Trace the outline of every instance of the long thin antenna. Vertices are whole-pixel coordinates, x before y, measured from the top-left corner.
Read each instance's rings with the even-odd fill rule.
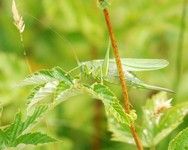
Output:
[[[76,61],[77,65],[80,65],[80,62],[77,56],[75,47],[74,47],[68,39],[61,34],[59,33],[50,26],[47,26],[48,29],[56,35],[62,40],[66,43],[67,43],[71,50],[73,54]],[[44,23],[39,20],[39,19],[28,13],[24,13],[28,16],[29,16],[41,24],[44,25]]]

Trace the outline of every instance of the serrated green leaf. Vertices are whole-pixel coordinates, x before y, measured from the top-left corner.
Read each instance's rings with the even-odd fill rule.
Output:
[[[112,131],[112,136],[111,140],[116,141],[125,142],[130,144],[134,144],[134,140],[130,131],[129,127],[124,125],[124,124],[119,123],[118,121],[111,116],[109,115],[111,114],[107,114],[108,125],[108,129],[111,133]]]
[[[129,126],[135,119],[136,114],[134,110],[132,111],[131,115],[126,113],[125,112],[119,101],[112,91],[106,86],[102,84],[98,83],[96,83],[91,86],[91,87],[84,86],[86,90],[85,91],[89,92],[93,97],[98,99],[102,101],[104,104],[108,122],[108,128],[113,134],[113,140],[117,140],[116,137],[123,133],[124,138],[125,142],[129,141],[129,143],[133,143],[134,141],[130,132]]]
[[[34,87],[28,97],[27,96],[28,104],[29,104],[34,97],[37,92],[38,92],[40,88],[44,87],[44,85],[39,85],[35,87]]]
[[[13,135],[10,137],[14,137],[15,139],[15,136],[19,135],[21,133],[31,125],[36,122],[37,119],[46,111],[48,107],[45,105],[41,105],[43,106],[40,106],[36,108],[35,109],[32,115],[28,116],[27,117],[25,121],[23,122],[22,123],[21,117],[21,113],[19,113],[15,116],[15,120],[14,121],[11,125],[11,126],[6,129],[6,133],[9,135]]]
[[[150,147],[156,145],[174,130],[177,126],[183,122],[183,119],[188,112],[188,103],[179,104],[170,108],[170,104],[168,103],[172,100],[168,100],[167,95],[166,93],[162,92],[153,97],[147,101],[146,105],[143,108],[143,122],[142,127],[143,125],[142,132],[142,140],[145,144],[146,147]]]
[[[59,81],[63,81],[67,84],[72,84],[72,80],[70,76],[64,71],[59,67],[57,67],[50,69],[42,70],[30,75],[31,76],[29,76],[19,84],[20,86],[33,85],[39,85],[44,84],[50,82]]]
[[[31,145],[43,144],[57,141],[55,139],[48,136],[48,135],[37,132],[35,133],[31,133],[25,134],[21,136],[15,141],[14,146],[16,146],[20,144],[33,144]]]
[[[44,100],[47,98],[55,99],[60,99],[64,98],[62,97],[64,93],[62,92],[66,89],[73,87],[73,79],[64,71],[59,67],[56,67],[49,70],[43,70],[35,73],[31,75],[27,78],[20,84],[25,85],[37,85],[32,91],[28,98],[28,102],[29,100],[27,111],[32,110],[31,108],[35,105],[42,102],[42,100]],[[40,83],[39,81],[40,79]]]
[[[4,149],[8,143],[9,142],[9,138],[6,133],[2,130],[0,128],[0,149]]]
[[[150,147],[154,145],[155,145],[154,138],[156,134],[156,131],[155,131],[160,120],[162,114],[163,116],[164,112],[159,112],[160,110],[162,105],[166,102],[168,102],[168,98],[166,93],[165,92],[161,92],[155,95],[151,98],[147,100],[145,106],[141,109],[143,110],[142,125],[142,131],[143,131],[141,135],[142,135],[142,140],[144,144],[146,147]],[[169,108],[165,108],[166,110]]]
[[[117,98],[113,93],[107,86],[97,83],[96,83],[92,85],[92,94],[102,101],[103,102],[105,106],[105,110],[107,113],[108,114],[112,114],[113,117],[117,119],[117,121],[121,123],[122,124],[126,125],[130,125],[131,121],[132,123],[131,117],[127,114],[125,112],[123,108],[119,102]]]
[[[63,95],[63,92],[68,89],[70,89],[71,86],[64,83],[65,82],[60,82],[58,85],[54,94],[54,98],[55,100],[59,100],[59,99],[63,97],[60,95]]]
[[[49,82],[44,85],[40,85],[33,89],[33,90],[29,97],[28,109],[29,109],[34,105],[40,102],[40,101],[45,99],[45,98],[49,97],[55,92],[57,87],[59,83],[59,81],[52,81],[54,82]]]
[[[22,118],[20,111],[17,115],[16,113],[15,119],[11,126],[9,127],[5,130],[5,134],[7,134],[9,139],[9,143],[13,143],[16,138],[22,131],[23,123],[21,119],[21,116]]]
[[[187,150],[188,148],[188,128],[187,128],[183,130],[176,135],[176,136],[169,144],[168,150]]]
[[[80,92],[79,92],[73,88],[72,88],[65,90],[60,93],[55,99],[54,101],[54,105],[56,105],[70,98],[71,97],[75,96],[80,94]]]
[[[16,139],[23,134],[24,131],[35,124],[38,118],[46,111],[48,107],[46,106],[38,106],[34,111],[32,115],[28,116],[27,117],[25,121],[22,121],[22,117],[20,112],[16,114],[14,121],[11,125],[7,127],[3,130],[1,130],[0,135],[0,141],[7,147],[14,147],[16,142]]]
[[[98,96],[102,98],[105,102],[112,103],[114,102],[114,99],[116,99],[115,95],[111,92],[109,88],[104,85],[98,83],[94,83],[96,84],[92,85],[92,90],[93,88],[94,92],[96,92]]]
[[[66,84],[69,85],[73,84],[73,80],[69,74],[68,74],[59,67],[56,67],[51,70],[51,74],[52,74],[54,78],[60,81],[62,81]]]
[[[154,139],[156,144],[158,143],[170,133],[183,122],[184,117],[188,114],[188,103],[181,103],[183,104],[179,104],[173,107],[166,111],[164,115],[161,118],[159,123],[157,127],[157,133],[155,137],[155,139]]]
[[[28,127],[36,123],[39,118],[48,110],[48,106],[46,105],[39,105],[41,106],[37,106],[34,111],[32,115],[28,116],[27,117],[23,124],[23,130],[27,129]]]
[[[50,71],[51,70],[42,70],[40,71],[39,71],[35,73],[30,75],[19,84],[19,86],[35,85],[39,85],[44,84],[48,82],[51,82],[55,80],[52,75]]]

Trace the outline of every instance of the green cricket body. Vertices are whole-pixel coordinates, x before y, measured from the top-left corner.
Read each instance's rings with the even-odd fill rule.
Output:
[[[165,67],[169,65],[168,61],[161,59],[145,59],[127,58],[122,58],[121,60],[126,81],[128,86],[132,86],[132,87],[148,89],[156,90],[160,91],[173,92],[172,90],[166,88],[150,85],[145,83],[135,76],[132,72],[142,71],[146,71],[157,70]],[[78,67],[75,68],[81,67],[81,77],[83,75],[87,77],[91,77],[95,79],[100,81],[102,83],[104,81],[116,84],[119,84],[119,78],[116,64],[115,59],[109,59],[110,47],[111,44],[109,39],[108,47],[106,51],[106,54],[104,59],[94,60],[82,62],[78,62]]]
[[[160,91],[173,92],[172,90],[166,88],[150,85],[147,84],[142,81],[135,76],[132,72],[142,71],[146,71],[157,70],[165,67],[169,64],[168,63],[166,60],[160,59],[144,59],[126,58],[122,58],[122,63],[125,76],[127,83],[128,86],[132,86],[132,87],[148,89],[156,90]],[[88,70],[86,73],[96,79],[100,79],[101,77],[101,69],[105,61],[105,60],[100,59],[102,60],[94,60],[83,62],[81,62],[81,66],[86,69],[83,70]],[[107,74],[102,74],[102,78],[104,81],[116,84],[119,84],[119,79],[116,64],[114,59],[109,59],[109,64],[107,70]]]

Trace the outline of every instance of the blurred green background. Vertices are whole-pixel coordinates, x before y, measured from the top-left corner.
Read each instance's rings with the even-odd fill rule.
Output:
[[[51,0],[17,0],[17,5],[24,19],[26,26],[25,30],[23,34],[25,48],[27,52],[27,56],[33,72],[43,68],[50,68],[56,66],[61,66],[64,70],[68,70],[76,66],[76,61],[73,52],[74,48],[78,57],[82,61],[98,58],[104,58],[104,56],[108,42],[108,36],[102,12],[97,6],[96,0],[61,0],[57,1]],[[157,0],[153,1],[143,0],[112,0],[110,10],[113,26],[118,41],[121,57],[146,58],[162,58],[167,60],[171,63],[167,68],[153,72],[139,73],[142,79],[150,83],[174,89],[174,84],[176,80],[176,65],[178,41],[181,23],[182,6],[183,0]],[[28,146],[27,149],[66,150],[87,150],[91,149],[96,150],[124,150],[122,149],[132,150],[136,149],[135,147],[124,143],[110,141],[110,134],[107,130],[106,120],[103,105],[99,102],[84,95],[81,95],[65,102],[60,105],[53,111],[37,126],[41,131],[50,133],[53,136],[63,141],[43,146],[33,147]],[[11,11],[11,0],[0,0],[0,104],[4,107],[0,119],[1,126],[6,125],[12,121],[15,113],[19,110],[24,110],[27,102],[26,99],[31,89],[27,88],[23,89],[15,86],[29,74],[24,55],[24,51],[20,41],[19,33],[13,23]],[[187,100],[188,96],[188,63],[187,59],[188,55],[188,33],[186,28],[188,23],[187,15],[185,19],[186,24],[184,33],[184,37],[182,59],[182,69],[179,89],[176,94],[177,102],[182,102]],[[136,110],[141,115],[141,109],[148,97],[155,93],[154,91],[144,90],[130,89],[129,92],[132,103]],[[160,143],[157,149],[167,149],[168,141],[172,138],[173,132],[167,139]],[[116,93],[121,99],[121,91],[120,87],[115,86]],[[180,126],[179,130],[188,125],[188,118],[185,118],[185,123]],[[168,95],[172,97],[175,95]]]

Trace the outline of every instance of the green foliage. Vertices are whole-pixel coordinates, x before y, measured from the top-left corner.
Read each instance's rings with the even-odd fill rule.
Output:
[[[174,106],[168,110],[166,112],[161,118],[160,122],[159,122],[157,130],[158,130],[158,133],[155,138],[156,143],[158,143],[161,139],[165,137],[170,133],[183,122],[184,117],[187,115],[188,111],[187,112],[188,104],[187,102],[183,102],[185,103],[181,103]]]
[[[120,126],[127,129],[130,123],[136,120],[136,114],[134,111],[130,114],[126,114],[124,110],[119,101],[113,92],[106,86],[100,83],[95,83],[90,87],[86,84],[82,84],[78,79],[74,79],[60,68],[56,67],[49,70],[45,70],[37,72],[32,74],[23,81],[20,85],[35,85],[35,87],[28,98],[29,101],[27,109],[29,112],[42,104],[47,104],[51,106],[48,109],[48,111],[52,109],[61,102],[67,99],[72,96],[82,93],[87,93],[91,95],[91,96],[100,100],[104,103],[106,114],[116,121],[122,125]],[[25,134],[17,139],[17,135],[13,134],[14,135],[11,139],[17,144],[10,145],[13,146],[19,145],[15,141],[21,141],[26,144],[33,142],[28,140],[32,137],[38,138],[38,143],[42,143],[43,141],[48,142],[53,140],[46,135],[35,133],[28,133],[30,134]],[[18,126],[24,126],[18,135],[26,129],[28,125],[32,124],[35,119],[28,118],[23,124],[21,121],[21,116],[17,115],[14,124],[13,122],[13,127],[8,130],[12,133],[12,128],[18,124]],[[53,100],[50,102],[45,100],[50,97]],[[36,116],[35,113],[31,116]],[[9,134],[11,133],[6,133]],[[37,143],[32,143],[35,144]]]
[[[16,141],[16,145],[21,144],[19,143],[28,144],[36,145],[39,144],[43,144],[51,142],[55,142],[56,141],[55,139],[50,137],[45,134],[40,133],[38,132],[34,132],[36,133],[31,133],[25,134],[19,137]]]
[[[119,102],[119,101],[115,95],[108,87],[104,85],[99,83],[94,83],[90,88],[86,85],[84,85],[75,79],[75,80],[60,69],[52,68],[54,69],[49,70],[45,70],[37,72],[25,79],[22,84],[24,85],[33,84],[37,84],[36,80],[40,79],[44,79],[43,82],[38,82],[39,86],[38,84],[31,93],[29,97],[28,109],[30,109],[33,105],[43,102],[40,100],[46,100],[45,98],[49,97],[49,95],[53,95],[52,98],[53,99],[52,103],[54,107],[62,101],[59,100],[64,100],[71,96],[76,95],[82,92],[86,92],[96,98],[102,100],[105,106],[107,113],[108,113],[112,114],[115,119],[119,122],[123,124],[129,125],[131,121],[134,121],[135,119],[125,113],[123,108]],[[56,72],[56,76],[54,76],[54,72]],[[58,71],[62,73],[58,73],[58,72]],[[131,115],[134,116],[134,114]],[[45,80],[45,85],[44,83]]]
[[[20,86],[33,85],[39,85],[59,80],[59,81],[63,81],[65,84],[70,85],[72,84],[72,81],[69,75],[65,74],[67,73],[65,72],[61,69],[62,68],[56,67],[51,70],[42,70],[33,74],[29,76],[24,80],[23,81],[20,85]]]
[[[140,136],[141,136],[143,144],[146,147],[151,147],[155,146],[174,130],[177,126],[183,122],[183,118],[185,117],[188,112],[187,111],[188,103],[186,103],[178,104],[172,107],[171,106],[170,104],[171,100],[168,100],[166,93],[162,92],[154,96],[150,99],[147,100],[146,104],[143,108],[143,116],[141,128],[137,128]],[[109,126],[109,130],[112,131],[113,135],[113,140],[118,141],[134,144],[134,141],[130,134],[126,128],[122,128],[122,126],[116,122],[110,120],[108,126]]]
[[[126,114],[123,108],[119,102],[119,101],[112,91],[106,86],[98,83],[94,83],[96,84],[93,84],[91,90],[92,88],[92,94],[98,99],[102,100],[105,106],[105,108],[107,115],[111,115],[120,123],[125,126],[126,125],[130,125],[131,122],[134,121],[133,117],[129,116],[131,115]]]
[[[122,124],[118,122],[110,115],[108,113],[107,117],[108,121],[108,129],[112,134],[111,140],[116,141],[117,141],[130,144],[134,144],[134,140],[130,131],[129,127]]]
[[[188,128],[187,128],[183,130],[177,134],[175,138],[171,141],[169,145],[168,150],[187,150],[188,148]]]
[[[22,84],[24,85],[37,84],[36,88],[34,90],[29,97],[31,100],[29,104],[29,108],[34,104],[38,103],[40,100],[44,99],[50,95],[55,95],[55,100],[58,99],[60,93],[64,95],[65,91],[73,88],[77,95],[80,91],[84,93],[86,92],[90,94],[94,97],[101,100],[104,104],[109,124],[109,130],[113,132],[113,139],[122,141],[126,142],[129,138],[128,142],[130,143],[134,142],[130,136],[130,132],[128,129],[128,127],[133,120],[134,122],[136,118],[136,114],[133,110],[131,115],[125,113],[117,98],[113,92],[106,86],[100,83],[94,83],[90,88],[87,83],[83,84],[81,83],[83,76],[81,76],[81,79],[74,79],[58,67],[50,70],[45,70],[37,72],[25,79]],[[167,110],[166,113],[160,112],[163,116],[157,116],[161,118],[155,118],[155,111],[156,107],[163,107],[156,105],[163,104],[169,104],[165,102],[167,98],[165,94],[159,94],[159,96],[155,96],[152,100],[147,103],[144,110],[143,133],[141,134],[143,139],[144,145],[148,147],[158,144],[159,141],[171,132],[175,128],[172,128],[172,122],[168,123],[169,119],[167,114],[169,112]],[[93,75],[90,70],[90,65],[94,67],[100,67],[98,66],[94,66],[96,64],[91,64],[93,62],[89,62],[89,65],[87,64],[87,70],[83,70],[85,74]],[[152,68],[151,63],[148,69],[158,69],[159,67],[154,63],[157,67]],[[170,132],[166,132],[166,128],[170,128]],[[65,95],[69,98],[69,94],[71,95],[73,94],[69,93]],[[163,62],[160,66],[161,67],[165,66]],[[175,113],[179,112],[176,109],[174,112]],[[142,66],[139,62],[137,65]],[[39,79],[43,82],[38,82]],[[64,100],[67,98],[63,96]],[[144,62],[143,65],[147,66]],[[165,125],[163,128],[163,123]],[[157,135],[159,134],[162,135],[162,136]],[[167,117],[167,119],[163,118]],[[131,66],[134,67],[134,65]]]
[[[27,118],[25,122],[21,122],[21,113],[17,114],[13,123],[10,127],[1,131],[2,132],[1,136],[3,137],[2,144],[9,147],[16,146],[21,143],[28,144],[33,144],[46,143],[54,140],[46,135],[38,133],[31,133],[23,134],[24,131],[31,125],[35,123],[35,121],[41,114],[40,112],[48,111],[52,109],[60,103],[68,98],[81,93],[87,93],[91,95],[91,96],[100,100],[104,103],[105,109],[107,116],[109,125],[109,129],[113,134],[113,139],[122,141],[130,143],[134,143],[130,132],[128,129],[129,125],[136,120],[137,116],[135,110],[132,110],[130,114],[126,114],[120,102],[113,92],[105,85],[101,83],[96,83],[95,78],[100,79],[99,75],[101,72],[102,79],[105,79],[106,76],[113,76],[113,72],[117,77],[117,69],[113,68],[112,66],[116,67],[114,60],[109,60],[109,47],[104,61],[98,60],[91,61],[82,63],[82,67],[79,78],[72,77],[64,71],[59,67],[54,68],[40,71],[34,73],[30,75],[25,79],[21,82],[20,86],[34,85],[35,86],[31,93],[28,97],[28,105],[27,110],[29,115],[34,110],[33,116]],[[124,65],[129,66],[129,70],[133,69],[134,71],[153,70],[159,69],[165,67],[167,64],[167,62],[160,60],[148,60],[124,59]],[[126,73],[127,79],[131,83],[135,83],[141,87],[140,80],[135,77],[127,71]],[[158,143],[147,143],[148,134],[146,135],[144,131],[142,136],[146,136],[143,140],[145,146],[149,147]],[[42,110],[35,109],[41,105],[46,104],[51,106],[48,109]],[[83,74],[91,76],[90,81],[82,83],[83,81]],[[149,110],[154,112],[148,103],[143,111]],[[147,128],[142,130],[149,132],[145,130],[150,128],[145,124],[143,125]],[[160,132],[164,132],[162,126]],[[10,137],[7,138],[3,135],[7,135]],[[149,116],[145,115],[145,120]],[[32,141],[33,137],[37,140]],[[92,86],[88,85],[93,82]],[[157,101],[156,97],[153,101]],[[133,61],[136,61],[135,66]],[[108,66],[110,61],[111,66]],[[149,114],[150,118],[153,115]],[[99,72],[97,73],[98,68],[99,68]],[[135,86],[134,84],[130,85]],[[153,139],[151,142],[156,139]]]
[[[105,39],[103,17],[96,13],[96,8],[92,0],[81,2],[73,0],[55,2],[52,0],[44,1],[28,0],[27,2],[20,0],[18,6],[23,7],[25,14],[23,14],[24,19],[29,26],[25,33],[26,39],[26,48],[29,48],[28,57],[34,71],[44,66],[49,67],[56,65],[60,65],[67,70],[74,65],[74,61],[66,40],[60,41],[58,36],[53,36],[49,29],[49,25],[58,32],[65,35],[71,42],[78,52],[79,58],[84,59],[89,57],[96,58],[102,57],[101,49],[104,49]],[[117,17],[113,23],[116,29],[122,55],[135,57],[162,57],[167,59],[171,62],[174,62],[174,47],[176,47],[177,33],[179,22],[179,13],[181,10],[181,5],[179,1],[151,1],[145,0],[127,1],[122,0],[118,1],[113,1],[112,10],[112,18]],[[128,124],[135,119],[135,113],[133,110],[132,115],[124,115],[124,111],[116,96],[113,98],[113,88],[97,83],[86,83],[74,78],[69,78],[72,83],[68,84],[51,74],[46,73],[24,81],[23,85],[33,85],[35,86],[28,99],[28,106],[27,110],[33,112],[38,105],[45,103],[50,105],[48,111],[56,106],[56,105],[72,96],[80,93],[80,91],[86,94],[88,91],[93,96],[101,99],[105,105],[108,122],[109,130],[113,132],[113,138],[116,140],[133,144],[134,142],[128,128]],[[151,119],[156,104],[152,101],[150,107],[149,99],[143,110],[143,123],[138,122],[137,128],[145,146],[152,146],[158,143],[162,140],[183,121],[186,112],[187,103],[178,104],[164,111],[158,121],[155,117]],[[19,66],[17,64],[22,57],[9,58],[5,60],[0,56],[2,62],[0,66],[0,94],[1,102],[5,110],[13,109],[12,103],[16,103],[19,107],[20,103],[20,98],[24,98],[19,89],[12,88],[25,72],[25,65]],[[0,4],[1,12],[0,14],[1,30],[0,43],[0,50],[23,55],[19,46],[18,35],[13,32],[8,15],[10,11],[10,6],[9,1],[3,0]],[[138,88],[147,88],[153,90],[170,90],[154,86],[147,85],[137,78],[132,72],[137,71],[144,71],[163,68],[158,65],[157,60],[149,62],[148,59],[143,67],[144,62],[131,59],[129,64],[127,57],[123,62],[126,75],[129,85]],[[169,80],[162,80],[161,72],[144,74],[143,78],[151,82],[161,83],[169,87],[173,76],[173,68],[169,68],[165,73]],[[105,80],[109,82],[119,83],[115,61],[110,59],[109,76]],[[185,70],[182,77],[181,90],[178,99],[183,101],[187,99],[187,73]],[[113,144],[106,140],[106,136],[102,135],[100,140],[105,140],[105,144],[101,145],[108,145],[104,149],[120,149],[129,146],[119,143]],[[137,95],[135,90],[129,94],[134,95],[134,99],[137,100],[134,104],[139,107],[142,102],[144,95],[148,95],[147,91]],[[26,137],[20,139],[21,143],[29,144],[31,136],[37,139],[39,132],[22,134]],[[97,82],[100,82],[101,66],[105,61],[101,60],[100,64],[94,64],[100,66],[92,72],[96,74],[98,78]],[[77,149],[87,149],[79,145],[87,145],[91,139],[87,138],[84,142],[79,144],[76,148]],[[109,6],[109,1],[105,0],[98,6],[103,9]],[[29,18],[28,13],[44,22],[44,25]],[[8,118],[15,111],[12,111],[3,113],[4,118]],[[59,131],[63,129],[59,120],[58,125],[52,128]],[[47,142],[51,139],[42,134],[38,140],[42,142],[43,137]],[[1,128],[0,133],[0,137],[6,136]],[[60,113],[61,119],[67,117],[64,113]],[[166,61],[159,60],[159,64],[164,62],[164,66],[168,64]],[[74,117],[81,118],[80,113],[76,113]],[[6,144],[6,138],[0,138],[0,142],[4,140]],[[87,74],[92,71],[88,66]],[[150,116],[144,109],[151,111]],[[66,110],[72,112],[72,106]],[[75,134],[75,132],[69,132],[67,135]],[[82,100],[81,105],[88,103]],[[3,119],[2,124],[9,122]],[[147,135],[143,135],[142,131],[146,131]],[[68,76],[65,71],[64,78]],[[35,10],[36,2],[38,7]],[[184,47],[188,47],[185,42]],[[151,126],[147,124],[153,122]],[[96,89],[93,87],[98,84]],[[88,115],[88,112],[82,116]],[[80,121],[79,119],[74,125]],[[51,72],[53,70],[46,70]],[[75,149],[72,147],[68,149]]]
[[[69,96],[66,97],[63,95],[73,88],[73,81],[71,77],[59,67],[56,67],[50,70],[45,70],[37,72],[33,74],[28,77],[20,84],[21,86],[30,85],[35,85],[35,86],[28,98],[28,111],[35,105],[41,103],[43,100],[50,99],[54,101],[54,103],[60,103],[57,101],[63,100],[69,97]],[[73,91],[72,94],[69,95],[74,95]]]
[[[45,143],[52,142],[56,141],[56,140],[44,134],[36,132],[37,133],[24,133],[26,132],[32,128],[37,122],[38,119],[45,113],[48,108],[45,104],[44,106],[40,106],[36,107],[32,115],[26,117],[25,121],[22,121],[21,113],[17,113],[13,122],[11,125],[0,130],[0,141],[1,149],[9,147],[15,147],[19,145],[20,144],[31,144],[35,145]]]

